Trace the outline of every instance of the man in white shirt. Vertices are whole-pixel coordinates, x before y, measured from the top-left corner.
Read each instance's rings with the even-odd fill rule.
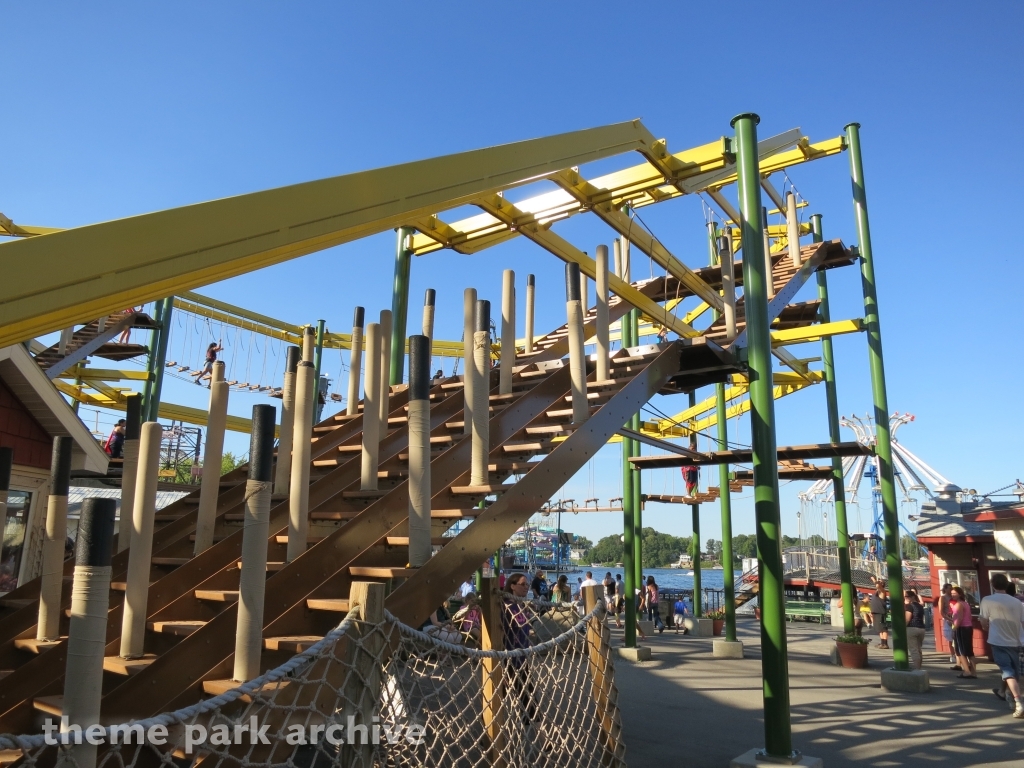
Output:
[[[1021,689],[1019,679],[1021,675],[1020,654],[1022,628],[1024,628],[1024,604],[1015,597],[1005,593],[1010,583],[1005,575],[997,573],[991,576],[992,594],[981,600],[980,619],[982,628],[988,632],[988,642],[992,649],[993,660],[1000,669],[1003,678],[1014,698],[1015,706],[1013,717],[1024,720],[1024,707],[1021,700]]]
[[[585,578],[581,583],[579,588],[578,599],[582,601],[583,599],[583,590],[588,587],[601,585],[594,579],[592,572],[589,571],[585,573]]]

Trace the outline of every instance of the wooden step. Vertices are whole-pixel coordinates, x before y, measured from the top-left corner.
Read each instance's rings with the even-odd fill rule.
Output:
[[[543,451],[549,450],[555,446],[555,442],[547,439],[542,441],[533,441],[508,443],[502,446],[502,451],[507,454],[537,453]]]
[[[206,621],[190,620],[180,620],[176,621],[165,621],[147,622],[147,628],[152,631],[163,634],[184,637],[189,635],[196,631],[206,624]]]
[[[52,695],[33,698],[33,709],[61,718],[63,711],[63,695]]]
[[[239,590],[213,590],[195,589],[194,594],[196,599],[212,602],[219,602],[226,603],[237,602],[239,598]]]
[[[350,609],[350,601],[347,599],[310,598],[306,600],[307,609],[320,611],[333,612],[348,613]]]
[[[409,544],[409,536],[387,536],[386,541],[387,545],[391,547],[407,547]],[[431,537],[431,544],[437,546],[443,546],[454,539],[454,537]]]
[[[567,435],[572,433],[573,429],[568,426],[560,424],[555,424],[551,425],[544,425],[525,428],[524,432],[529,435]]]
[[[266,570],[268,573],[280,571],[285,567],[286,563],[278,561],[268,561],[266,565]],[[242,569],[242,561],[240,560],[236,562],[236,567],[239,571]]]
[[[104,657],[103,666],[104,671],[125,676],[133,675],[150,665],[158,657],[154,654],[145,654],[141,659],[125,659],[118,656]]]
[[[308,536],[306,542],[309,547],[322,541],[324,537]],[[288,542],[288,537],[287,533],[282,535],[277,535],[275,538],[276,543],[286,545]]]
[[[127,583],[124,581],[118,581],[114,582],[111,582],[110,587],[111,590],[123,592],[126,591]],[[148,586],[152,586],[155,582],[150,582]]]
[[[215,680],[203,680],[203,689],[204,693],[215,696],[225,693],[241,686],[242,682],[229,679],[219,679]],[[264,696],[274,691],[282,689],[292,685],[292,682],[288,680],[280,680],[278,681],[265,683],[259,690],[259,695]],[[239,697],[239,701],[250,703],[253,698],[247,694]]]
[[[450,493],[455,496],[484,496],[503,492],[511,489],[513,485],[497,484],[488,484],[484,485],[476,486],[471,485],[467,486],[451,486]]]
[[[324,638],[322,636],[304,635],[294,636],[268,637],[263,639],[263,648],[269,650],[278,651],[282,651],[294,654],[303,652]]]
[[[407,578],[413,575],[419,569],[413,569],[398,567],[351,566],[348,569],[350,576],[357,578],[387,579],[398,578]]]
[[[54,647],[67,638],[66,636],[62,636],[59,640],[38,640],[35,638],[19,638],[14,640],[14,644],[15,648],[28,651],[37,655]]]
[[[151,558],[151,565],[162,566],[169,566],[178,567],[187,563],[192,558],[184,557],[155,557]]]

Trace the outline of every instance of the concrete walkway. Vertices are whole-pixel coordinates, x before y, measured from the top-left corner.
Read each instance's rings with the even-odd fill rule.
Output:
[[[801,622],[787,624],[794,749],[823,759],[826,768],[875,766],[1023,768],[1024,764],[1024,720],[1014,720],[1007,705],[997,700],[990,689],[998,684],[998,669],[990,663],[979,664],[979,680],[961,680],[949,668],[948,657],[926,653],[924,665],[931,679],[931,693],[914,695],[888,693],[879,687],[879,671],[891,663],[891,652],[871,647],[868,670],[845,670],[829,664],[829,654],[836,632],[833,627]],[[628,764],[633,768],[660,765],[725,768],[733,758],[751,749],[764,747],[759,627],[753,617],[739,617],[737,628],[747,656],[742,660],[713,660],[712,640],[677,635],[670,629],[644,642],[652,648],[653,660],[637,664],[617,659],[616,674]],[[612,625],[613,643],[621,646],[622,632]]]

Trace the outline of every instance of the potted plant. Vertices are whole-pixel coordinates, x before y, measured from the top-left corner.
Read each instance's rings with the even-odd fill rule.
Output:
[[[725,613],[724,609],[720,608],[706,612],[706,618],[712,619],[713,636],[721,636],[723,632],[725,621]]]
[[[836,645],[841,667],[859,669],[867,666],[869,639],[855,634],[851,633],[842,635],[836,636]]]

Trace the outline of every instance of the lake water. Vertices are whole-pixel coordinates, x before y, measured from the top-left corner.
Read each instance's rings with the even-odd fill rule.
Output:
[[[693,589],[693,577],[688,575],[688,569],[653,568],[643,570],[643,576],[653,575],[659,587],[667,589]],[[585,571],[590,570],[598,582],[602,581],[606,573],[610,571],[613,577],[617,574],[625,574],[621,569],[593,567],[566,573],[570,584],[575,591],[578,577],[584,577]],[[702,588],[724,589],[724,571],[703,569],[701,573]],[[549,583],[553,583],[557,579],[557,575],[549,572],[548,577]],[[736,570],[735,575],[735,582],[738,587],[741,571]]]

